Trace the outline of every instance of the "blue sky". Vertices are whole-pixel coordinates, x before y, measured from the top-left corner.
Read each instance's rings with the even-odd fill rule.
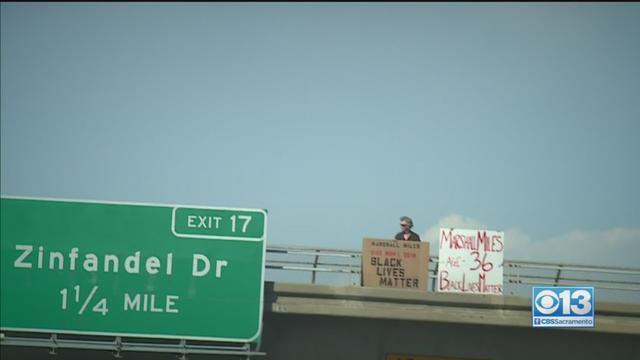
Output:
[[[520,4],[373,3],[189,4],[29,4],[1,4],[1,193],[5,195],[268,208],[270,243],[358,249],[363,236],[392,237],[398,230],[398,217],[409,214],[415,220],[417,232],[428,238],[438,226],[481,226],[506,232],[513,245],[506,258],[637,265],[640,243],[640,4]]]

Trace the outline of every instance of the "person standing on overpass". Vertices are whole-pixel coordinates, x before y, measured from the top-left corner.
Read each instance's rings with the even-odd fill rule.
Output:
[[[406,216],[402,216],[400,220],[401,231],[395,235],[395,240],[416,241],[421,241],[419,235],[411,230],[413,223],[412,219]]]

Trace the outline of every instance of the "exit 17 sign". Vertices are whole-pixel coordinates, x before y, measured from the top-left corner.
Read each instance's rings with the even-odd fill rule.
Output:
[[[251,342],[260,335],[261,328],[267,220],[266,210],[254,209],[142,204],[2,197],[0,238],[1,256],[0,328],[4,330],[190,339],[241,342]]]

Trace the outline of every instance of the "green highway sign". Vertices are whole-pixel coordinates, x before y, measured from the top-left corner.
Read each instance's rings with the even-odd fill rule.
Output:
[[[261,329],[267,221],[267,212],[259,209],[224,208],[2,197],[0,233],[1,255],[0,328],[4,330],[168,338],[241,342],[251,342],[259,337]]]

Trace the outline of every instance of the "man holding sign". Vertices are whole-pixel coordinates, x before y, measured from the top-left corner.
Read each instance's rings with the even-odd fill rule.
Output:
[[[419,235],[411,230],[413,223],[412,219],[406,216],[400,217],[401,232],[397,233],[395,237],[395,240],[418,241],[421,241]]]

